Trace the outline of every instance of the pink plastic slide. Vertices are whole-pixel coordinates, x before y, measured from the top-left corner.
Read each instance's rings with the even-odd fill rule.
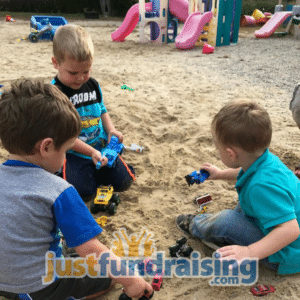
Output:
[[[189,13],[188,15],[189,5],[189,1],[187,0],[169,0],[169,9],[172,15],[173,15],[179,19],[180,21],[184,22],[187,20]]]
[[[139,4],[134,4],[128,11],[123,22],[119,28],[111,34],[111,37],[113,41],[123,42],[128,35],[133,31],[137,24],[139,20]],[[145,10],[148,12],[152,10],[152,2],[148,3],[145,3]]]
[[[188,16],[188,17],[185,23],[181,32],[177,37],[175,40],[175,44],[177,48],[184,50],[193,48],[197,40],[201,34],[205,25],[205,24],[209,22],[213,16],[213,14],[211,11],[203,14],[199,13],[201,12],[196,12]]]
[[[293,13],[290,11],[285,11],[283,12],[279,12],[275,13],[272,17],[262,28],[258,30],[254,33],[257,38],[266,38],[270,37],[281,24]]]

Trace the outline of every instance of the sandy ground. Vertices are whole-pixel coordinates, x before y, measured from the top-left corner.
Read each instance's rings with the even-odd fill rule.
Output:
[[[260,40],[255,39],[252,28],[241,28],[238,44],[217,48],[213,55],[204,55],[199,47],[189,51],[179,51],[174,44],[160,45],[139,43],[137,30],[127,37],[124,43],[111,42],[110,35],[122,22],[80,21],[92,36],[95,46],[95,55],[92,76],[100,82],[104,95],[104,100],[116,128],[125,134],[124,145],[135,143],[146,148],[142,154],[126,151],[123,156],[126,161],[134,166],[137,174],[137,179],[130,190],[121,194],[122,201],[115,216],[108,216],[109,221],[99,239],[110,246],[113,238],[113,232],[121,228],[126,228],[128,234],[140,234],[142,227],[150,231],[157,250],[168,252],[168,247],[184,234],[175,226],[175,216],[184,213],[196,213],[197,207],[192,201],[195,196],[210,193],[213,201],[208,208],[208,212],[215,212],[227,208],[233,208],[236,204],[237,196],[232,182],[216,181],[188,187],[184,176],[197,169],[205,162],[211,162],[220,167],[224,167],[219,158],[210,134],[210,123],[213,116],[227,101],[234,99],[248,99],[255,100],[266,107],[272,119],[274,132],[271,149],[292,171],[300,161],[300,132],[292,119],[289,107],[293,89],[299,78],[300,41],[290,36]],[[45,41],[34,44],[27,41],[16,41],[29,34],[29,21],[18,21],[14,23],[8,23],[0,22],[1,38],[1,64],[0,83],[8,87],[10,82],[23,76],[34,78],[41,78],[48,82],[56,73],[51,63],[52,42]],[[254,299],[249,286],[227,287],[210,287],[208,279],[189,279],[171,278],[165,279],[163,288],[155,294],[155,299],[169,300]],[[279,276],[261,266],[259,273],[258,284],[273,284],[277,291],[267,299],[299,299],[299,276]],[[211,257],[212,251],[197,239],[187,236],[189,244],[204,257]],[[117,287],[101,299],[118,299],[122,287]],[[0,147],[0,158],[3,162],[7,157],[6,151]],[[122,90],[124,84],[134,89],[134,91]]]

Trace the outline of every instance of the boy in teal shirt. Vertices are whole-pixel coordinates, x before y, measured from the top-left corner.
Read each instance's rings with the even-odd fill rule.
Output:
[[[200,167],[210,173],[209,180],[237,180],[236,187],[239,197],[239,205],[233,210],[228,209],[215,214],[204,214],[196,216],[190,215],[181,215],[177,217],[176,221],[179,228],[198,237],[215,248],[223,259],[233,259],[240,261],[246,258],[257,258],[282,274],[288,274],[300,272],[300,247],[299,228],[300,208],[300,183],[296,176],[276,156],[269,152],[268,148],[271,142],[272,130],[270,118],[265,109],[253,102],[243,101],[236,101],[226,104],[214,118],[212,124],[212,136],[219,153],[221,160],[229,169],[222,170],[208,163]]]

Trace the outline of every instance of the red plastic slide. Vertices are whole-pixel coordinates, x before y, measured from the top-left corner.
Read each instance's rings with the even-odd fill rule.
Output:
[[[202,32],[205,25],[206,24],[210,21],[214,14],[210,11],[203,14],[199,13],[201,12],[196,12],[190,15],[189,16],[184,24],[183,28],[181,32],[177,37],[175,40],[175,44],[177,48],[184,50],[193,48],[195,44]]]
[[[139,4],[134,4],[128,11],[123,22],[119,28],[111,34],[111,37],[113,41],[123,42],[128,35],[133,31],[137,24],[139,20]],[[148,12],[152,10],[152,2],[148,3],[145,3],[145,10]]]
[[[254,33],[257,38],[267,38],[271,36],[275,31],[292,13],[291,11],[285,11],[283,12],[279,12],[275,13],[272,17],[262,28],[258,30]]]

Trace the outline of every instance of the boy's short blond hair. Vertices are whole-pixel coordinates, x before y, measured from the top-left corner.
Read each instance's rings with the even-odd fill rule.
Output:
[[[240,148],[247,152],[251,153],[268,148],[270,144],[272,135],[272,127],[270,117],[266,110],[255,102],[239,100],[240,101],[232,101],[226,104],[215,116],[212,122],[212,131],[215,135],[216,139],[222,144],[226,146],[235,146]]]
[[[23,79],[12,83],[10,90],[3,92],[0,102],[0,137],[3,147],[12,154],[23,155],[31,155],[35,153],[35,146],[39,141],[49,137],[53,139],[55,148],[59,149],[64,143],[70,139],[78,136],[81,130],[81,120],[77,111],[66,95],[61,92],[56,86],[49,84],[45,84],[41,81],[34,81],[27,79]]]
[[[94,48],[92,40],[89,34],[85,29],[78,25],[67,24],[69,25],[60,26],[56,31],[53,41],[53,54],[59,64],[63,62],[67,58],[73,59],[76,61],[81,62],[89,60],[93,60],[94,52]]]

